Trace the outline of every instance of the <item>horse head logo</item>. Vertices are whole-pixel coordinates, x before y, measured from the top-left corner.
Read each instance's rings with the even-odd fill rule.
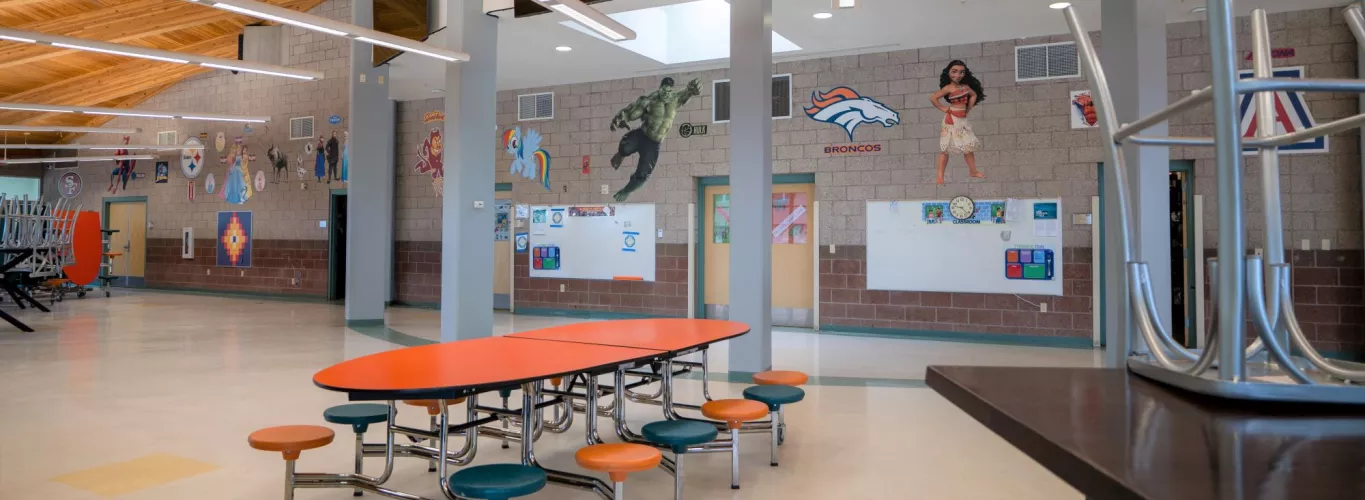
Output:
[[[827,92],[814,92],[812,96],[812,106],[805,108],[806,114],[813,120],[840,125],[847,133],[852,142],[854,130],[860,125],[866,123],[880,123],[885,127],[891,127],[900,123],[899,113],[877,101],[860,95],[850,87],[837,87]]]

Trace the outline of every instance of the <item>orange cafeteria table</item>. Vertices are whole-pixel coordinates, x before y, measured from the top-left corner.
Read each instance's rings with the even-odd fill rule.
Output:
[[[655,319],[596,322],[553,327],[504,337],[494,337],[399,349],[365,356],[336,364],[315,374],[314,383],[321,388],[347,393],[351,400],[452,399],[580,373],[592,375],[617,372],[617,397],[622,393],[623,369],[661,362],[670,362],[672,357],[748,333],[748,326],[737,322],[709,320]],[[389,475],[374,478],[326,474],[297,474],[300,487],[359,486],[395,498],[421,498],[378,487]],[[533,453],[533,424],[536,405],[536,391],[524,391],[521,412],[522,464],[539,467]],[[596,478],[546,468],[550,481],[592,491],[611,499],[612,488]],[[443,403],[440,419],[437,457],[448,457],[449,410]],[[453,499],[446,472],[448,460],[438,460],[443,495]],[[596,377],[590,377],[587,408],[596,408]],[[390,418],[386,470],[391,470],[394,422]],[[595,418],[588,418],[588,439],[600,441],[596,434]],[[475,420],[476,397],[468,398],[470,420]],[[624,424],[623,403],[616,410],[618,428]],[[477,424],[466,432],[466,440],[477,439]]]

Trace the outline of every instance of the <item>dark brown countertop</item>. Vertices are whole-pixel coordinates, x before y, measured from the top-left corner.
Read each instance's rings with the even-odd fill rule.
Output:
[[[1091,499],[1294,499],[1365,499],[1365,409],[1354,407],[1229,403],[1161,386],[1120,369],[1044,368],[929,366],[926,383],[941,395]]]

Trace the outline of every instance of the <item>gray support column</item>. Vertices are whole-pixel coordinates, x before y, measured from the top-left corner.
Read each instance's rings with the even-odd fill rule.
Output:
[[[483,14],[483,0],[447,0],[446,42],[449,48],[469,53],[472,61],[445,65],[445,171],[442,215],[441,341],[450,341],[492,336],[493,302],[493,209],[495,170],[497,18]]]
[[[1169,101],[1167,90],[1166,15],[1164,3],[1147,0],[1105,0],[1102,5],[1101,59],[1111,87],[1117,120],[1121,123],[1129,123],[1164,107]],[[1165,147],[1141,147],[1129,145],[1123,149],[1128,168],[1130,195],[1134,208],[1132,231],[1138,256],[1149,264],[1152,286],[1161,320],[1168,331],[1171,327],[1171,264],[1169,217],[1169,150]],[[1127,318],[1128,296],[1126,264],[1123,259],[1115,181],[1105,182],[1105,228],[1112,228],[1105,235],[1105,304],[1106,320],[1103,326],[1107,338],[1106,367],[1124,366],[1127,352],[1144,349],[1141,338],[1127,329],[1131,326]],[[1144,135],[1167,136],[1167,126],[1162,124],[1145,131]],[[1202,249],[1196,249],[1195,256],[1202,261]]]
[[[730,171],[731,205],[730,319],[748,324],[752,333],[730,341],[729,371],[758,372],[771,368],[772,251],[771,222],[772,172],[771,156],[772,132],[771,78],[772,0],[731,1],[731,54],[729,71],[731,92],[731,166]]]
[[[391,297],[394,209],[396,105],[389,97],[388,66],[375,67],[372,63],[372,45],[351,40],[349,78],[349,105],[347,121],[350,135],[348,185],[345,315],[348,322],[383,322],[386,304]],[[352,23],[364,27],[373,27],[373,0],[352,0]]]

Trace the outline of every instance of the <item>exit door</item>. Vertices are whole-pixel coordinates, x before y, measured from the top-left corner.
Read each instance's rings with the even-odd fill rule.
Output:
[[[121,286],[144,286],[146,251],[146,201],[134,201],[132,202],[111,202],[107,203],[108,229],[117,231],[109,236],[109,252],[123,254],[111,258],[110,274],[119,277],[112,283]]]

